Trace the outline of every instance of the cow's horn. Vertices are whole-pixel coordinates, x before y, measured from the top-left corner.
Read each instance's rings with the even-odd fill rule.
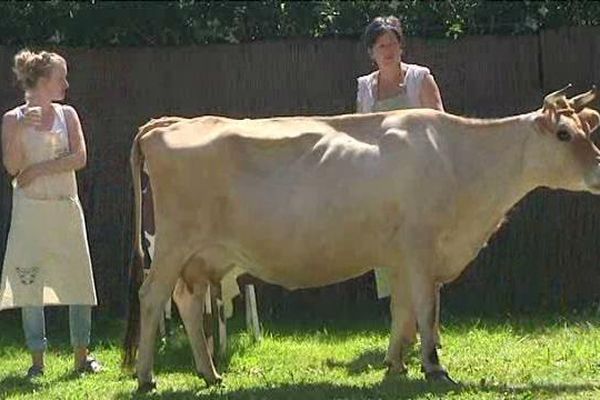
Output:
[[[598,90],[594,84],[591,89],[587,92],[578,95],[568,100],[571,107],[577,112],[581,111],[586,105],[594,101],[598,96]]]
[[[565,92],[569,89],[571,88],[572,84],[570,83],[561,89],[551,93],[545,96],[544,101],[544,108],[550,108],[554,107],[554,103],[560,96],[564,96]]]

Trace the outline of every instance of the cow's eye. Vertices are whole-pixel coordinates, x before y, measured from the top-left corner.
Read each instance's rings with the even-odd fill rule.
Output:
[[[570,133],[566,130],[559,130],[556,135],[557,135],[557,138],[561,141],[567,142],[571,140],[572,137]]]

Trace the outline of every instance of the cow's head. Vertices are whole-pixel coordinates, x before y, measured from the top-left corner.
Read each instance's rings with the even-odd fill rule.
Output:
[[[600,113],[586,106],[598,97],[598,90],[594,87],[589,91],[569,99],[565,96],[565,92],[570,88],[570,84],[564,88],[549,94],[544,99],[543,108],[535,115],[535,122],[541,134],[536,144],[538,160],[538,168],[546,169],[544,174],[549,187],[573,190],[584,190],[600,194],[600,151],[593,142],[592,135],[600,124]]]

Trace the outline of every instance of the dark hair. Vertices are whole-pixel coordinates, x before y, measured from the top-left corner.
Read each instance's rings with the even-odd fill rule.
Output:
[[[386,32],[391,32],[395,34],[399,42],[401,47],[404,45],[404,36],[400,20],[394,16],[388,16],[386,17],[376,17],[366,28],[364,34],[364,38],[367,49],[370,51],[379,37]]]

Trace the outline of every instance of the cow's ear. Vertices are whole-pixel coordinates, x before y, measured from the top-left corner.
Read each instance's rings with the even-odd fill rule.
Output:
[[[553,117],[555,113],[549,110],[544,110],[535,116],[534,120],[537,127],[542,133],[552,133],[554,130],[554,125],[552,121]]]
[[[600,124],[600,113],[594,110],[588,108],[581,110],[578,114],[580,120],[583,128],[586,134],[590,134],[596,130]]]

